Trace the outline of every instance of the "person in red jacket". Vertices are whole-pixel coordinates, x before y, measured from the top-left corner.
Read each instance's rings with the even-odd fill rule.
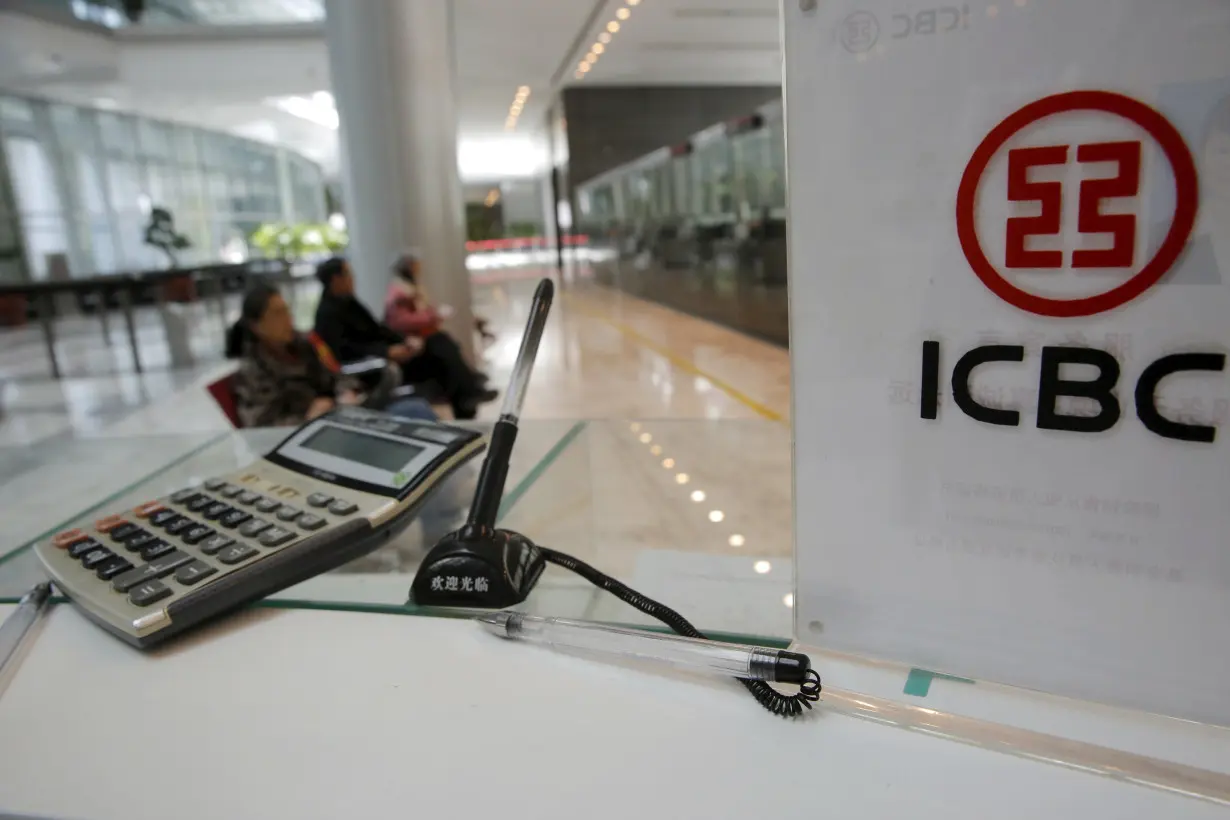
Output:
[[[385,311],[385,324],[403,335],[424,338],[441,331],[441,323],[450,316],[452,311],[447,305],[436,308],[429,300],[419,284],[421,263],[417,254],[413,252],[407,252],[398,258],[393,265],[393,278],[386,294]],[[476,329],[487,342],[495,339],[488,329],[486,320],[475,318]]]

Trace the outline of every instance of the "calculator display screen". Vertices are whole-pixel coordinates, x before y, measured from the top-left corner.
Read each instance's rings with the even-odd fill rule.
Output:
[[[323,425],[311,436],[298,445],[304,448],[393,473],[400,470],[427,449],[405,441],[396,441],[330,425]]]

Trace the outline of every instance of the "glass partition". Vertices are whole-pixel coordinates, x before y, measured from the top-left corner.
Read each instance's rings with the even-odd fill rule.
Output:
[[[602,259],[595,262],[596,276],[606,284],[698,316],[717,321],[783,345],[788,342],[785,210],[785,159],[781,106],[773,104],[730,126],[718,125],[697,133],[685,149],[663,149],[612,170],[578,188],[582,230],[590,234],[591,241],[610,245]]]

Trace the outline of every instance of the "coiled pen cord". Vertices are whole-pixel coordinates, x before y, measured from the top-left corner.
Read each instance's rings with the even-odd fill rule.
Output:
[[[544,547],[539,547],[545,560],[575,573],[642,612],[661,621],[677,633],[690,638],[709,639],[678,612],[640,593],[582,561],[569,555]],[[785,695],[763,681],[737,678],[759,703],[774,714],[785,717],[794,717],[803,714],[803,708],[811,709],[814,702],[818,701],[822,688],[820,678],[814,669],[808,669],[797,694]]]

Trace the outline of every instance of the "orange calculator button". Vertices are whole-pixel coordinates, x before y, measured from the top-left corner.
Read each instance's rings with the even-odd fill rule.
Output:
[[[65,549],[88,538],[88,535],[80,529],[72,529],[57,534],[51,538],[51,542],[54,546],[61,549]]]
[[[147,518],[154,513],[166,508],[159,501],[148,501],[134,508],[133,513],[136,517],[143,518]]]
[[[106,533],[124,523],[126,523],[122,516],[117,514],[107,516],[95,522],[95,529],[99,532]]]

